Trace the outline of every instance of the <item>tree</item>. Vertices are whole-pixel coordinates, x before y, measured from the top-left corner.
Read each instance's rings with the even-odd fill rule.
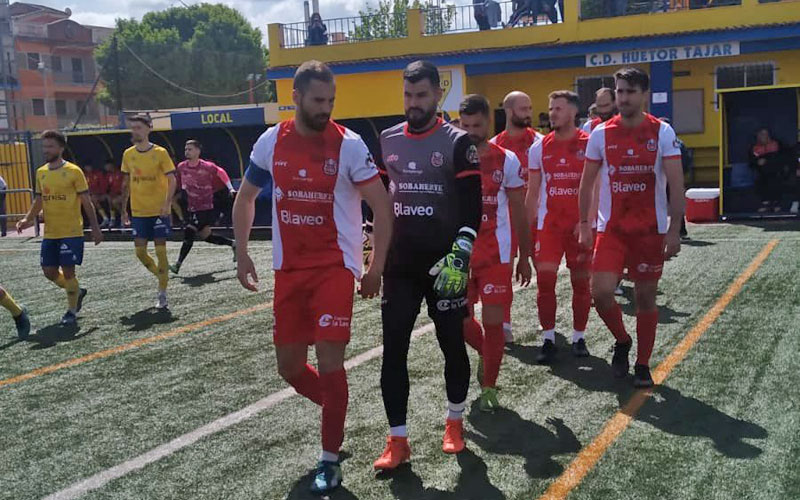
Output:
[[[117,96],[121,93],[124,107],[128,109],[158,109],[189,106],[244,103],[249,101],[249,75],[263,75],[267,66],[268,52],[262,44],[262,33],[254,27],[236,10],[220,4],[197,4],[187,7],[176,7],[146,14],[140,22],[132,19],[117,19],[115,35],[96,48],[95,54],[105,86],[99,93],[98,100],[114,108],[118,107]],[[254,91],[259,102],[274,100],[274,89],[267,83]],[[186,89],[204,94],[217,95],[241,94],[235,97],[206,97],[193,94]],[[169,80],[176,85],[171,85],[163,80]]]
[[[425,10],[426,25],[425,34],[438,34],[446,32],[450,27],[455,14],[455,5],[444,5],[440,9],[430,0],[423,3],[419,0],[378,0],[377,8],[367,3],[365,10],[359,10],[360,24],[350,34],[350,39],[361,40],[367,40],[404,37],[408,36],[407,15],[408,8]]]

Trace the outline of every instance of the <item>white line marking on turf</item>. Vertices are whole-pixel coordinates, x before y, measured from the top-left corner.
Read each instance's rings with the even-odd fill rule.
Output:
[[[201,439],[210,436],[251,418],[262,412],[271,408],[288,399],[297,393],[290,387],[274,393],[254,403],[174,439],[149,451],[73,484],[44,498],[44,500],[64,500],[77,498],[89,492],[100,488],[114,480],[123,477],[148,465],[156,462],[192,445]],[[380,345],[353,357],[345,361],[345,368],[349,370],[374,359],[379,357],[383,351],[384,346]],[[412,340],[435,329],[432,322],[416,329],[412,333]],[[481,304],[476,304],[475,314],[482,309]],[[523,288],[516,286],[513,291],[518,291]]]

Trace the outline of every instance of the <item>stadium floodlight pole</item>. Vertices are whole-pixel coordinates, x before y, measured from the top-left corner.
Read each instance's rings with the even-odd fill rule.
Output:
[[[119,59],[118,40],[116,32],[112,39],[112,46],[114,54],[116,89],[116,97],[118,112],[119,128],[125,128],[125,119],[123,103],[122,83],[121,79]]]

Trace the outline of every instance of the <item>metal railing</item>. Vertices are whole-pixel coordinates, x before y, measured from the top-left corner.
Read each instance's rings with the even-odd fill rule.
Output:
[[[0,189],[0,221],[8,224],[10,219],[14,219],[16,220],[24,218],[28,213],[6,213],[6,196],[15,194],[26,193],[30,195],[31,201],[34,199],[34,189],[24,188],[26,189]],[[40,236],[40,220],[37,215],[34,226],[35,236]],[[12,226],[11,231],[17,231]]]
[[[523,0],[498,2],[496,7],[490,7],[483,3],[475,3],[471,5],[447,5],[440,7],[425,9],[423,13],[424,35],[431,35],[478,31],[549,24],[563,21],[562,11],[564,3],[554,0]]]
[[[295,48],[308,46],[329,45],[360,42],[373,40],[406,37],[408,33],[406,12],[384,14],[368,14],[351,17],[328,19],[324,19],[321,26],[310,22],[300,22],[281,25],[283,39],[282,48]]]
[[[692,10],[737,5],[741,5],[741,0],[581,0],[581,19],[591,19],[615,17],[644,14],[671,12],[685,10]]]

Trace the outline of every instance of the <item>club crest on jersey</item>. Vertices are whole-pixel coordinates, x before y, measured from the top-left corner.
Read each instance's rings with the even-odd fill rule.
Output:
[[[497,184],[501,184],[503,181],[504,176],[504,172],[501,170],[495,170],[492,174],[492,180]]]
[[[338,172],[338,162],[334,159],[326,159],[323,166],[323,173],[330,176],[335,176]],[[369,159],[367,163],[369,166]]]
[[[467,152],[467,161],[473,164],[478,164],[479,162],[479,156],[477,148],[475,145],[470,145],[470,146]]]
[[[283,198],[283,192],[280,187],[275,186],[274,193],[275,198],[277,201],[281,201]]]
[[[433,152],[430,161],[432,166],[437,167],[441,167],[444,163],[444,155],[440,152]]]
[[[657,144],[655,140],[651,138],[647,142],[646,146],[647,150],[651,152],[655,152],[657,149]]]

